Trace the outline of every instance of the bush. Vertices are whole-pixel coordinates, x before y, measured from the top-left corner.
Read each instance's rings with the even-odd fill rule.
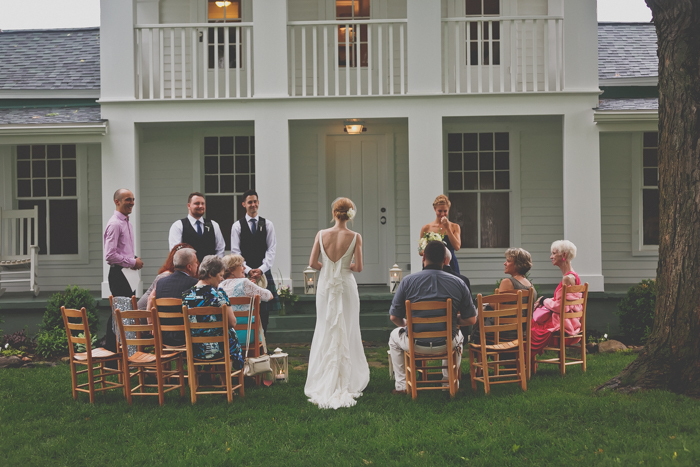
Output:
[[[68,286],[64,292],[60,292],[51,296],[47,302],[47,308],[43,317],[42,330],[47,331],[52,331],[56,329],[64,330],[64,325],[61,313],[61,306],[68,308],[80,310],[84,306],[86,310],[91,334],[96,336],[99,328],[97,303],[88,290],[75,286]],[[65,332],[62,339],[66,339]]]
[[[38,333],[36,338],[37,342],[36,353],[43,358],[50,358],[68,355],[69,353],[67,338],[65,330],[61,329],[54,329],[52,330],[43,330]]]
[[[633,344],[634,345],[645,344],[650,333],[653,325],[655,311],[656,291],[656,285],[655,280],[644,280],[629,289],[626,296],[621,300],[618,306],[619,327],[626,344]]]
[[[4,336],[3,341],[2,340],[3,346],[9,343],[9,347],[20,351],[29,353],[33,352],[36,346],[35,340],[26,335],[26,330],[21,330]]]

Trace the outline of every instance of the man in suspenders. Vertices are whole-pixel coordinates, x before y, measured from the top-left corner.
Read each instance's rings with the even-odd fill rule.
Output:
[[[197,258],[200,263],[205,256],[212,255],[223,257],[225,248],[225,242],[219,226],[217,222],[204,218],[206,207],[204,195],[198,192],[192,192],[188,198],[188,216],[173,223],[169,232],[169,249],[180,243],[187,243],[193,247],[197,254]]]

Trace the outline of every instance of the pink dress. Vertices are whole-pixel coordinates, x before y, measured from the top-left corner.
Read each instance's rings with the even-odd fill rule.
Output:
[[[560,319],[559,312],[561,305],[562,282],[560,282],[556,290],[553,298],[544,300],[544,307],[538,307],[533,314],[533,320],[531,328],[531,357],[543,353],[544,347],[557,347],[559,344],[559,339]],[[565,320],[564,326],[566,335],[576,335],[581,329],[580,319],[576,318],[570,318]],[[577,312],[582,311],[582,305],[566,306],[566,312]],[[567,300],[574,300],[582,297],[582,293],[567,293]],[[580,338],[566,339],[566,345],[572,345],[579,342]],[[573,270],[566,274],[571,274],[575,276],[575,284],[580,286],[580,278]]]

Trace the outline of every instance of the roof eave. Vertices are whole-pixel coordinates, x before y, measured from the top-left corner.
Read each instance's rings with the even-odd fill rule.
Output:
[[[638,86],[658,86],[658,76],[652,76],[650,77],[639,77],[617,78],[603,78],[599,79],[599,85],[602,87],[615,87]]]
[[[0,136],[20,136],[43,135],[57,136],[62,135],[105,136],[108,132],[108,121],[101,122],[79,123],[45,124],[0,124]]]
[[[594,123],[623,123],[646,122],[658,122],[658,110],[598,110],[594,109]]]
[[[100,95],[100,88],[95,89],[88,89],[84,90],[72,89],[67,89],[61,90],[55,89],[51,90],[47,89],[38,89],[4,90],[0,90],[0,99],[70,99],[79,98],[83,99],[90,98],[99,99]]]

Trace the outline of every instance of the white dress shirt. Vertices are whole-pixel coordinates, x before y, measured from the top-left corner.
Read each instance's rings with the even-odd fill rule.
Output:
[[[265,273],[271,269],[274,263],[276,248],[276,238],[273,225],[271,221],[265,218],[266,224],[265,223],[267,234],[266,238],[267,244],[267,250],[262,264],[259,269],[264,273]],[[234,223],[232,227],[231,238],[231,254],[241,254],[240,245],[240,237],[241,229],[240,220]],[[247,214],[246,213],[245,218],[248,223],[248,227],[252,230],[251,219],[254,219]],[[244,270],[247,275],[251,268],[244,263]],[[259,220],[259,216],[255,216],[256,226],[258,226]]]
[[[179,220],[173,223],[169,231],[169,251],[176,245],[182,242],[183,227],[181,221]],[[217,222],[210,220],[214,230],[215,236],[215,255],[223,259],[225,248],[225,242],[219,226]],[[197,231],[196,223],[198,219],[201,222],[204,229],[203,218],[197,219],[188,214],[187,218],[190,222],[194,230]]]

